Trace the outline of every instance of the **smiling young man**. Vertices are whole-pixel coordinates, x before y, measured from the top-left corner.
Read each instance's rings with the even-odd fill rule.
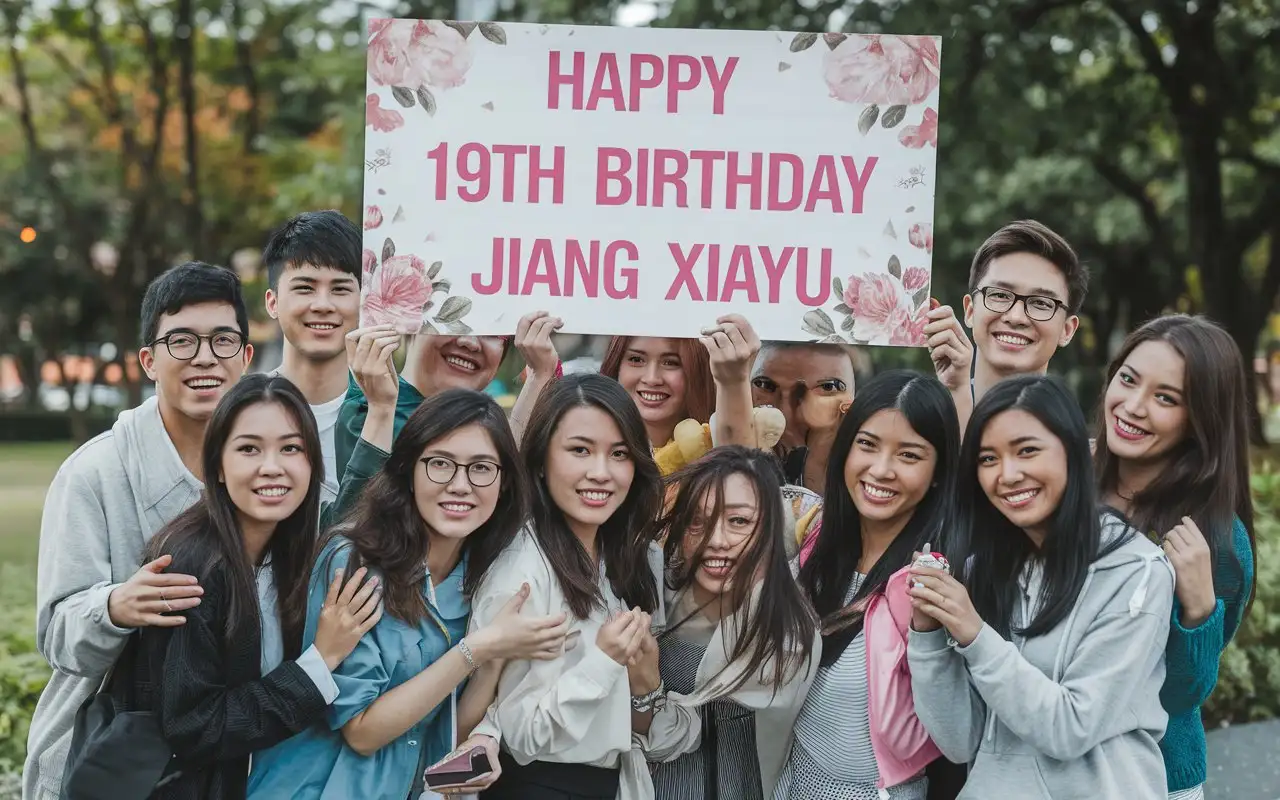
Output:
[[[975,346],[972,392],[974,404],[998,381],[1017,376],[1045,374],[1054,352],[1070,343],[1079,325],[1078,313],[1087,293],[1088,273],[1067,241],[1046,226],[1030,219],[1008,224],[990,236],[977,251],[972,262],[968,293],[963,300],[965,324],[971,329]]]
[[[274,372],[292,381],[305,396],[317,421],[325,467],[323,490],[326,499],[335,499],[341,477],[335,444],[335,431],[348,386],[348,368],[345,336],[359,325],[362,238],[359,228],[339,212],[328,210],[297,215],[272,234],[263,251],[263,260],[268,270],[267,311],[280,325],[285,341],[282,365]]]
[[[37,649],[54,669],[31,720],[22,794],[26,800],[58,799],[75,715],[86,698],[96,691],[130,635],[138,627],[183,625],[181,612],[198,605],[201,591],[194,577],[165,572],[168,556],[142,566],[140,559],[146,542],[162,527],[192,505],[204,490],[201,456],[205,428],[219,400],[243,374],[253,354],[248,339],[248,318],[237,275],[228,269],[192,261],[170,269],[151,283],[142,301],[140,365],[155,384],[156,395],[121,415],[113,427],[76,450],[61,466],[46,495],[40,533],[37,592]]]

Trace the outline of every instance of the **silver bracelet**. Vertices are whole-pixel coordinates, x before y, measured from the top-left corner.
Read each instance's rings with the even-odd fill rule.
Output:
[[[660,682],[659,686],[654,690],[644,695],[638,696],[632,695],[631,700],[632,710],[638,713],[644,713],[651,710],[656,711],[660,711],[666,706],[666,692],[664,683]]]
[[[466,661],[472,673],[478,669],[478,665],[475,660],[474,655],[464,638],[458,642],[458,649]]]

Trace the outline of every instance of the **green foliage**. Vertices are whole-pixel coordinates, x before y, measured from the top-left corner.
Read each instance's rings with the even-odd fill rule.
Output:
[[[0,773],[20,771],[25,754],[29,722],[40,693],[48,679],[49,667],[35,649],[35,615],[33,603],[35,588],[33,571],[29,568],[6,564],[0,567]]]
[[[1202,711],[1206,727],[1280,717],[1280,515],[1280,469],[1268,463],[1255,468],[1252,480],[1255,498],[1257,588],[1249,615],[1221,659],[1218,683],[1212,696]]]

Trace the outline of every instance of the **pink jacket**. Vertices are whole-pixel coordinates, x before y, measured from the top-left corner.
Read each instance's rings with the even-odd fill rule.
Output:
[[[904,567],[889,578],[883,592],[875,593],[865,600],[864,635],[867,657],[868,699],[872,747],[880,777],[879,789],[894,786],[910,780],[941,754],[915,713],[907,655],[907,640],[912,611],[908,590],[908,568]],[[805,562],[811,553],[817,537],[813,536],[801,547],[800,562]]]
[[[867,658],[870,737],[880,776],[880,788],[897,785],[912,778],[942,754],[932,741],[915,712],[907,656],[907,640],[912,611],[908,590],[908,569],[904,567],[888,579],[884,592],[872,595],[866,612],[864,624]]]

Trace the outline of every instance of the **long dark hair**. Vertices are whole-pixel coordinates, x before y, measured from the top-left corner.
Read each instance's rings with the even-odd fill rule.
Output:
[[[715,385],[711,374],[708,350],[696,339],[675,338],[674,350],[680,359],[685,378],[684,416],[705,424],[709,422],[711,415],[715,410]],[[634,337],[616,336],[611,338],[601,362],[600,374],[618,380],[622,363]],[[660,447],[666,443],[653,442],[653,446]]]
[[[1030,638],[1048,632],[1068,616],[1086,580],[1089,566],[1101,556],[1123,545],[1134,533],[1130,530],[1103,545],[1086,422],[1076,400],[1058,378],[1041,376],[1027,376],[1005,380],[991,389],[975,407],[964,436],[957,485],[957,525],[961,540],[946,553],[966,587],[977,613],[1006,638],[1013,631]],[[1038,553],[1025,532],[992,505],[978,478],[983,431],[998,414],[1019,409],[1038,419],[1062,444],[1066,457],[1066,485],[1058,507],[1049,518],[1045,538]],[[1011,627],[1019,589],[1017,580],[1026,561],[1037,557],[1043,565],[1043,598],[1032,621],[1022,629]]]
[[[677,487],[674,502],[659,523],[659,529],[668,532],[664,550],[667,586],[677,592],[690,588],[708,543],[704,539],[693,559],[685,559],[684,544],[691,531],[704,530],[723,517],[725,484],[732,475],[742,475],[753,487],[759,512],[750,544],[739,557],[727,606],[744,614],[737,626],[738,637],[733,652],[727,654],[729,665],[741,665],[741,673],[728,692],[732,693],[769,665],[773,674],[769,684],[776,688],[800,671],[811,656],[816,616],[791,574],[783,538],[790,535],[782,494],[783,475],[779,461],[773,454],[737,446],[723,446],[715,449],[667,479],[668,486]],[[760,595],[756,604],[747,602],[756,587],[750,576],[760,575]],[[714,494],[714,508],[705,519],[703,512],[709,492]],[[679,627],[679,620],[664,635]]]
[[[618,427],[634,466],[634,479],[624,502],[598,530],[598,545],[613,592],[630,607],[638,607],[648,613],[658,608],[657,584],[647,560],[647,549],[654,533],[662,498],[662,482],[638,408],[617,381],[599,374],[579,373],[558,378],[544,389],[531,414],[520,446],[529,476],[538,476],[533,480],[531,526],[574,616],[583,620],[604,603],[599,587],[599,570],[569,526],[561,509],[556,506],[548,489],[545,468],[553,436],[564,416],[573,408],[597,408],[609,415]]]
[[[1187,435],[1168,456],[1168,463],[1151,484],[1134,494],[1128,519],[1138,531],[1164,534],[1180,523],[1184,516],[1193,518],[1204,533],[1216,564],[1223,560],[1235,568],[1233,586],[1214,588],[1222,594],[1242,589],[1243,571],[1233,548],[1233,527],[1236,516],[1244,523],[1252,549],[1255,545],[1252,500],[1249,481],[1249,403],[1243,358],[1233,339],[1220,327],[1202,316],[1172,315],[1154,318],[1130,334],[1108,368],[1107,387],[1130,355],[1141,343],[1163,341],[1181,355],[1185,363],[1183,395],[1188,417]],[[1120,459],[1106,447],[1105,387],[1099,411],[1098,440],[1094,461],[1102,493],[1117,490]],[[1250,585],[1247,597],[1254,595]]]
[[[893,370],[880,374],[861,387],[837,431],[828,464],[821,527],[813,550],[799,572],[799,582],[823,622],[822,666],[833,664],[863,628],[862,600],[883,588],[892,574],[910,562],[911,553],[929,542],[942,551],[943,523],[949,521],[960,441],[957,412],[950,394],[936,378],[904,370]],[[936,449],[933,484],[915,509],[904,528],[868,572],[850,604],[844,602],[862,553],[862,520],[844,478],[845,465],[858,433],[872,416],[883,410],[898,410],[917,433]]]
[[[200,501],[166,525],[147,545],[146,562],[167,553],[173,555],[172,571],[192,571],[203,584],[210,582],[216,572],[228,591],[226,636],[258,635],[260,611],[254,567],[246,555],[237,509],[221,479],[223,453],[238,416],[250,406],[273,403],[282,406],[297,424],[312,472],[303,501],[291,515],[278,523],[267,546],[278,597],[285,654],[290,659],[300,655],[306,612],[307,585],[319,520],[320,492],[325,469],[316,422],[304,395],[286,378],[258,373],[244,376],[221,398],[206,428],[201,459],[206,485]]]
[[[417,507],[413,493],[414,475],[424,451],[433,443],[466,426],[477,425],[487,433],[496,449],[501,470],[499,495],[493,514],[465,538],[464,549],[467,563],[462,592],[472,594],[499,553],[512,542],[527,510],[527,489],[517,447],[506,416],[494,400],[481,392],[465,389],[449,389],[424,401],[406,422],[381,470],[369,481],[355,506],[327,535],[321,549],[334,537],[346,537],[354,548],[345,571],[350,576],[362,565],[381,571],[386,613],[412,625],[424,620],[428,612],[423,594],[430,530]]]

